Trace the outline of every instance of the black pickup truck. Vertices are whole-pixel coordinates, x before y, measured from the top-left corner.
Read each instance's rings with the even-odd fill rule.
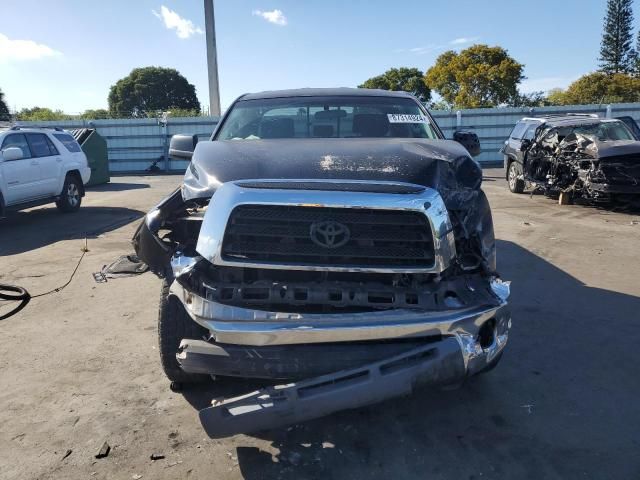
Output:
[[[215,376],[258,378],[286,385],[268,386],[251,394],[214,403],[200,412],[201,422],[211,437],[266,429],[410,393],[417,385],[460,385],[468,377],[492,369],[500,360],[512,324],[507,303],[510,288],[496,273],[495,240],[489,204],[481,188],[482,170],[473,158],[481,149],[474,133],[458,132],[448,141],[430,114],[416,98],[403,92],[357,89],[305,89],[246,94],[235,101],[219,122],[210,140],[198,142],[195,136],[182,135],[171,138],[171,156],[191,159],[181,186],[148,214],[132,239],[138,255],[164,280],[159,313],[160,352],[163,369],[175,388]]]

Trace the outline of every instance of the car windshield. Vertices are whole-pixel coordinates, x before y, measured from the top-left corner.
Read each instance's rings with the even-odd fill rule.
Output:
[[[438,139],[436,130],[425,113],[415,101],[409,98],[381,97],[340,97],[299,97],[247,100],[242,100],[234,104],[231,111],[216,136],[216,140],[239,140],[289,138],[354,138],[373,137]]]
[[[633,136],[625,124],[619,121],[610,121],[599,123],[579,126],[572,128],[574,133],[593,135],[601,141],[630,140],[634,140]]]

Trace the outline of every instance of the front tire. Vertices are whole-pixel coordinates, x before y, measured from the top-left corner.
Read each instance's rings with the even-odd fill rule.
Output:
[[[182,384],[205,382],[210,378],[206,375],[192,374],[184,372],[181,368],[176,358],[181,339],[202,339],[208,335],[208,331],[199,325],[191,319],[178,299],[169,295],[169,283],[164,279],[162,287],[159,306],[158,329],[159,348],[161,364],[165,374],[172,383],[172,388],[179,390]]]
[[[56,205],[59,210],[64,213],[70,213],[78,211],[81,205],[82,199],[82,184],[76,175],[68,174],[65,179],[62,191],[59,200],[56,201]]]
[[[521,165],[517,161],[512,161],[509,165],[507,178],[509,187],[509,190],[513,193],[517,193],[519,194],[524,192],[525,184],[524,179],[518,177],[522,177],[523,173]]]

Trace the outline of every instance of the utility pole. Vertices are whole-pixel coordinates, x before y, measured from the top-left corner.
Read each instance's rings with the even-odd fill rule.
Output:
[[[204,0],[205,20],[205,33],[207,52],[208,78],[209,86],[209,100],[210,110],[209,114],[213,116],[221,116],[219,89],[216,42],[215,29],[214,7],[213,0]]]

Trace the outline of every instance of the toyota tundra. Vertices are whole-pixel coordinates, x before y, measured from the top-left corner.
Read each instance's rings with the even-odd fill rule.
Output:
[[[510,287],[497,274],[495,239],[489,203],[481,188],[482,170],[473,156],[481,151],[476,134],[459,131],[448,141],[425,107],[409,93],[346,88],[275,91],[243,95],[227,109],[208,142],[189,135],[173,136],[169,150],[172,158],[191,159],[180,187],[148,213],[132,239],[137,253],[163,281],[159,313],[159,339],[161,364],[174,389],[213,377],[265,378],[267,387],[239,397],[213,401],[211,406],[200,411],[200,420],[210,437],[267,429],[411,393],[416,386],[460,386],[467,378],[492,369],[500,360],[512,324],[507,303]]]

